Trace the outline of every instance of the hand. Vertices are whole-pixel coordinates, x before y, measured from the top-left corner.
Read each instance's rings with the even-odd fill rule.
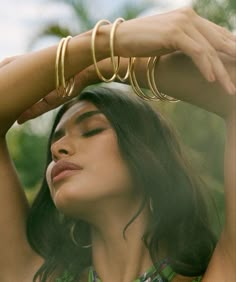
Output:
[[[1,68],[5,66],[18,58],[22,56],[21,55],[17,55],[15,56],[7,57],[3,60],[0,62],[0,68]]]
[[[62,98],[58,97],[56,90],[52,91],[41,100],[33,105],[19,116],[17,120],[18,123],[21,124],[29,120],[37,117],[47,112],[56,108],[75,97],[76,96],[87,86],[92,77],[85,79],[86,73],[88,72],[89,68],[83,71],[77,75],[75,77],[75,86],[72,94],[70,97]],[[15,55],[17,56],[12,56],[6,58],[0,62],[0,68],[1,68],[9,64],[15,60],[21,57],[23,55]],[[95,80],[95,75],[94,78]]]
[[[60,106],[66,102],[77,96],[88,84],[88,78],[86,81],[85,76],[86,70],[82,71],[82,72],[75,76],[75,86],[72,95],[69,97],[61,98],[60,96],[59,98],[56,90],[54,90],[47,95],[41,100],[33,105],[19,116],[17,120],[18,123],[21,124],[29,120],[37,117],[43,114]]]
[[[231,56],[236,57],[236,36],[231,33],[227,30],[199,16],[190,8],[183,8],[167,13],[148,17],[140,18],[124,22],[119,25],[116,32],[115,49],[115,53],[124,57],[143,57],[156,56],[171,53],[178,50],[191,57],[193,61],[205,78],[209,81],[219,81],[226,91],[231,94],[235,93],[236,89],[229,76],[217,52],[221,52]]]

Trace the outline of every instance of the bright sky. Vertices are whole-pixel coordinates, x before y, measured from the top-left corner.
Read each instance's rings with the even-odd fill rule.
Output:
[[[61,1],[51,0],[9,0],[5,1],[1,0],[0,19],[0,32],[1,36],[0,53],[0,60],[6,57],[26,52],[30,42],[36,33],[37,35],[38,30],[48,22],[53,21],[64,23],[71,23],[71,15],[70,11]],[[102,18],[110,14],[118,8],[122,3],[133,2],[136,4],[142,0],[88,0],[85,1],[88,5],[91,12],[97,19]],[[170,9],[179,7],[185,5],[191,1],[189,0],[177,0],[173,1],[169,0],[157,1],[145,0],[158,3],[165,3],[162,9],[164,12],[167,6]],[[55,42],[46,40],[39,43],[35,48],[36,49],[50,45]]]

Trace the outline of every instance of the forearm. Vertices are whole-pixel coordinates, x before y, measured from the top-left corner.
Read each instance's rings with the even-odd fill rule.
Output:
[[[217,82],[208,82],[202,75],[189,57],[180,53],[174,53],[174,54],[163,56],[156,68],[156,79],[157,85],[161,92],[200,107],[210,112],[215,113],[225,119],[232,110],[236,107],[234,95],[229,95],[221,85]],[[221,58],[234,84],[236,85],[236,60],[231,57],[222,54]],[[145,81],[145,85],[147,85]]]
[[[200,107],[210,112],[215,113],[225,119],[235,105],[233,95],[229,95],[221,85],[217,82],[209,82],[204,78],[191,59],[182,53],[177,52],[168,55],[162,56],[156,66],[155,75],[156,84],[160,92],[161,92],[178,99]],[[235,85],[236,85],[236,59],[222,54],[221,57],[226,69]],[[143,87],[148,88],[148,85],[146,77],[146,59],[142,59],[137,65],[136,69],[139,81]]]
[[[137,59],[140,61],[136,67],[136,75],[141,86],[147,87],[146,70],[147,57],[162,55],[160,60],[157,65],[156,76],[156,81],[160,91],[181,100],[191,103],[225,118],[232,109],[232,97],[228,93],[232,93],[236,91],[235,82],[235,36],[228,31],[200,17],[192,10],[192,9],[184,8],[169,13],[148,17],[140,18],[129,21],[126,21],[118,25],[114,38],[114,54],[123,58],[136,57],[146,59]],[[82,88],[88,85],[99,82],[93,66],[85,69],[87,66],[92,65],[90,43],[86,42],[81,48],[76,48],[77,52],[73,51],[69,57],[70,64],[66,67],[71,71],[71,75],[77,73],[76,87],[79,93]],[[63,101],[58,101],[54,91],[52,100],[37,104],[21,117],[21,122],[37,116],[60,105]],[[98,60],[107,58],[110,55],[108,33],[103,41],[100,30],[96,39],[96,53],[98,56]],[[106,77],[110,78],[113,74],[114,70],[109,59],[99,64],[102,72]],[[48,91],[52,90],[52,70],[47,75],[48,82],[46,90]],[[122,66],[120,71],[124,73],[127,66],[128,59],[122,59]],[[221,58],[218,51],[229,56]],[[109,25],[100,27],[107,30],[109,34]],[[216,82],[210,84],[213,78]],[[106,56],[100,56],[105,52]],[[82,55],[78,59],[78,53]],[[179,54],[175,51],[178,50]]]
[[[0,135],[4,135],[21,113],[46,95],[55,88],[55,63],[57,46],[52,46],[52,47],[36,52],[22,56],[8,64],[0,69]],[[68,78],[79,72],[88,66],[92,64],[92,60],[90,44],[91,31],[86,33],[86,34],[75,37],[70,40],[67,48],[65,64],[65,77]],[[101,31],[96,41],[98,53],[98,60],[109,55],[107,50],[108,42],[105,41],[109,38],[106,28],[103,28],[104,32],[103,34]]]
[[[215,113],[225,119],[234,107],[236,108],[233,96],[227,94],[224,88],[217,82],[209,83],[202,75],[190,58],[182,53],[178,52],[162,56],[157,65],[156,64],[155,75],[156,84],[160,92],[162,92],[173,97],[200,107],[210,112]],[[147,76],[146,72],[147,58],[140,58],[136,60],[135,69],[135,73],[140,86],[141,87],[148,89]],[[227,70],[231,77],[236,86],[236,60],[228,56],[222,56],[221,57]],[[112,77],[113,69],[109,59],[99,62],[99,68],[105,77]],[[87,84],[98,83],[99,81],[93,66],[91,66],[86,70]],[[124,76],[127,69],[128,59],[122,58],[120,68],[119,75]],[[129,80],[127,80],[126,84],[129,84]]]

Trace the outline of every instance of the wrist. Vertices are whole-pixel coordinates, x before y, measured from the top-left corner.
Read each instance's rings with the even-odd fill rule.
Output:
[[[107,25],[109,24],[100,26],[96,36],[95,43],[96,58],[98,62],[99,61],[108,58],[110,58],[111,53],[110,46],[110,42],[109,44],[110,38],[110,34],[112,25],[111,24]],[[91,39],[90,37],[90,41],[91,43]],[[91,33],[92,35],[92,30]]]
[[[71,39],[68,45],[68,49],[65,67],[65,76],[68,78],[75,75],[91,65],[93,65],[92,55],[91,42],[92,34],[92,30],[86,32],[76,36]],[[104,59],[110,57],[109,39],[111,26],[107,25],[108,26],[102,26],[100,27],[96,37],[96,54],[97,62]]]

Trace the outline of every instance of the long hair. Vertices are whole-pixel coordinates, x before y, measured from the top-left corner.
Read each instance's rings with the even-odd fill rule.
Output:
[[[120,154],[127,165],[133,180],[137,183],[137,187],[144,187],[144,200],[151,199],[153,208],[152,219],[147,229],[143,235],[143,239],[154,263],[161,244],[165,244],[169,260],[172,267],[177,273],[188,276],[202,275],[206,269],[216,244],[216,239],[211,227],[209,212],[209,196],[204,181],[196,174],[181,148],[177,133],[166,118],[144,101],[130,93],[126,93],[120,90],[95,86],[85,90],[73,101],[63,106],[57,114],[49,140],[47,166],[51,160],[50,146],[52,134],[61,117],[70,106],[80,101],[85,100],[94,104],[107,118],[116,132]],[[56,270],[62,272],[67,270],[77,279],[87,267],[91,265],[91,250],[76,246],[69,235],[69,230],[73,221],[60,213],[56,208],[51,198],[45,177],[41,188],[32,205],[27,224],[27,233],[28,239],[33,249],[46,260],[35,275],[34,280],[39,277],[42,282],[47,280]],[[88,242],[89,234],[89,225],[79,219],[76,223],[76,237],[79,242]],[[124,232],[135,218],[135,216],[124,228]],[[142,205],[136,215],[140,213],[144,205]]]

